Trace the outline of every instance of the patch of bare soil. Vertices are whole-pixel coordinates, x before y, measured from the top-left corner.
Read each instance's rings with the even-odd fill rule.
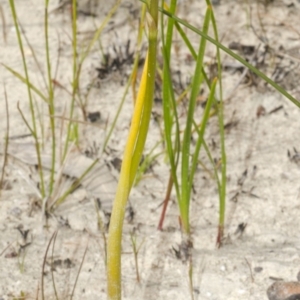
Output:
[[[191,223],[193,239],[193,249],[187,249],[183,246],[178,221],[178,210],[174,193],[168,208],[163,231],[158,231],[157,227],[169,177],[169,168],[163,155],[159,156],[131,194],[124,227],[122,263],[123,277],[123,299],[191,299],[188,272],[187,255],[193,256],[193,299],[229,300],[246,299],[260,300],[267,299],[266,289],[276,280],[294,281],[300,266],[299,214],[300,184],[300,110],[233,59],[222,53],[223,61],[227,161],[228,165],[226,227],[226,237],[222,249],[215,249],[219,208],[217,187],[209,172],[199,165],[197,172],[191,206]],[[112,135],[107,153],[101,153],[101,148],[124,92],[124,85],[130,72],[137,31],[139,11],[137,1],[123,1],[120,8],[101,36],[102,54],[99,48],[91,52],[83,68],[80,86],[83,97],[88,95],[86,110],[88,122],[79,123],[82,144],[70,151],[67,163],[61,168],[57,193],[63,193],[79,176],[78,169],[86,167],[96,158],[100,159],[95,169],[70,196],[49,215],[43,216],[44,207],[38,200],[40,195],[34,150],[29,133],[17,109],[17,102],[26,118],[30,117],[26,86],[1,66],[0,81],[6,86],[9,107],[10,137],[9,158],[0,200],[0,299],[36,299],[44,288],[45,299],[56,299],[55,289],[60,299],[106,299],[105,245],[110,212],[118,175],[118,168],[129,127],[132,110],[132,94],[127,96],[120,118]],[[300,100],[300,26],[300,2],[295,0],[251,1],[220,0],[214,7],[222,43],[234,50],[277,82]],[[49,14],[51,58],[54,67],[59,56],[55,93],[57,129],[71,98],[68,92],[72,78],[72,59],[70,13],[68,3],[52,1]],[[43,20],[44,12],[43,0],[15,1],[20,23],[42,67],[42,72],[46,73]],[[82,45],[86,44],[115,1],[78,1],[78,37]],[[6,22],[5,26],[0,21],[1,31],[5,30],[6,39],[0,34],[0,62],[22,73],[22,63],[8,1],[0,0]],[[188,85],[194,67],[190,54],[175,33],[173,74],[178,94]],[[178,15],[200,29],[205,11],[205,1],[180,1]],[[158,81],[156,99],[145,154],[161,139],[162,113]],[[220,156],[217,118],[210,118],[206,139],[217,163]],[[44,89],[43,81],[29,46],[25,44],[25,52],[31,78],[40,89]],[[4,137],[6,130],[6,118],[3,84],[0,88],[1,167],[3,162]],[[215,48],[210,45],[205,60],[212,77],[215,71]],[[40,99],[36,98],[41,120],[45,122],[45,138],[50,137],[45,106]],[[139,281],[137,277],[132,238],[140,249],[138,255]],[[200,38],[187,30],[195,48]],[[49,153],[47,145],[42,157],[46,169]],[[204,151],[200,156],[203,165],[210,166]],[[82,121],[82,111],[78,108],[76,118]],[[202,113],[203,107],[199,102],[198,111]],[[47,246],[52,237],[52,242],[46,255]],[[74,291],[74,284],[79,273],[79,277]],[[163,151],[160,145],[155,153]],[[204,92],[200,102],[206,100]],[[185,103],[181,108],[184,116]]]

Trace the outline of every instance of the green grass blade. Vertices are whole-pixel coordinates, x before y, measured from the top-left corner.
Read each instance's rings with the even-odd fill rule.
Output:
[[[176,28],[187,47],[190,51],[191,54],[195,61],[196,59],[197,61],[197,54],[187,36],[183,30],[182,29],[178,22],[176,20],[175,24]],[[206,83],[209,88],[210,88],[210,83],[207,75],[203,67],[202,69],[202,74],[204,77]]]
[[[25,56],[24,49],[22,41],[21,34],[18,24],[18,20],[14,3],[14,0],[9,0],[10,5],[13,18],[14,25],[16,29],[16,31],[19,47],[21,53],[23,66],[25,74],[25,80],[27,88],[30,109],[32,122],[32,129],[35,134],[34,136],[35,142],[36,154],[37,152],[38,165],[40,180],[40,186],[41,194],[43,198],[45,197],[45,193],[44,178],[42,166],[40,147],[39,142],[37,138],[37,128],[36,124],[34,107],[32,94],[31,92],[31,88],[29,84],[30,80],[29,79],[29,75]]]
[[[181,197],[180,196],[180,192],[178,180],[177,175],[177,168],[179,157],[180,144],[179,121],[177,111],[177,105],[175,99],[174,91],[172,83],[170,67],[170,58],[172,45],[172,41],[174,22],[169,18],[167,29],[166,40],[164,34],[163,25],[161,28],[162,43],[163,45],[162,49],[164,58],[163,75],[162,98],[163,96],[163,114],[165,131],[164,135],[166,142],[168,154],[170,162],[172,178],[176,190],[177,198]],[[177,1],[171,0],[170,11],[175,13]],[[172,136],[173,120],[175,117],[175,142],[173,147]],[[164,22],[162,13],[161,18],[161,24],[165,23]]]
[[[148,75],[145,94],[146,98],[144,101],[144,105],[141,118],[140,127],[138,134],[137,140],[132,157],[132,161],[130,179],[130,189],[132,187],[141,158],[146,139],[150,121],[151,116],[154,93],[155,79],[156,69],[157,35],[157,25],[158,11],[156,5],[158,6],[158,0],[153,0],[153,4],[152,2],[149,9],[150,14],[146,15],[148,25],[149,29],[149,46],[148,53],[149,57],[148,62]]]
[[[217,82],[217,79],[215,78],[211,86],[211,90],[206,104],[200,129],[198,133],[198,139],[196,145],[195,152],[193,156],[191,167],[190,178],[190,182],[192,183],[193,181],[195,172],[197,167],[199,154],[201,147],[204,141],[204,135],[207,123],[209,118],[211,107],[215,97],[215,90]],[[189,188],[192,189],[192,187]]]
[[[64,161],[68,152],[69,142],[71,139],[73,124],[72,120],[73,118],[75,102],[76,94],[79,88],[79,78],[81,69],[77,67],[77,5],[76,0],[72,0],[72,49],[73,69],[72,76],[73,74],[72,83],[72,97],[70,107],[69,117],[70,121],[68,122],[67,131],[67,136],[65,141],[62,159],[62,161]]]
[[[160,11],[176,21],[181,24],[198,34],[213,44],[238,61],[258,76],[264,80],[268,83],[279,92],[287,98],[293,103],[297,106],[300,107],[300,102],[296,99],[283,88],[276,83],[267,76],[262,72],[257,69],[240,56],[229,49],[222,44],[187,22],[181,19],[167,11],[161,8],[159,8]],[[138,1],[144,2],[144,0],[140,0]]]
[[[135,107],[129,134],[124,153],[121,171],[110,221],[108,244],[107,245],[107,277],[108,299],[113,300],[121,300],[121,252],[122,230],[126,205],[128,198],[140,160],[145,142],[151,115],[151,111],[153,100],[155,82],[156,62],[157,32],[158,4],[158,0],[152,0],[150,3],[148,19],[149,36],[149,48],[143,71],[140,88]]]
[[[227,177],[226,174],[227,162],[225,144],[224,118],[224,112],[223,91],[222,86],[222,67],[220,54],[220,50],[217,46],[217,63],[218,67],[219,89],[219,102],[215,104],[217,104],[220,137],[221,147],[221,184],[218,184],[219,198],[219,226],[217,240],[217,244],[220,248],[223,237],[224,233],[225,218],[226,198]],[[216,41],[219,42],[218,31],[216,22],[213,10],[212,11],[212,24]],[[210,5],[210,0],[206,0],[208,5]]]
[[[54,93],[52,79],[51,71],[50,52],[48,28],[48,10],[49,0],[45,0],[45,14],[44,25],[46,56],[47,71],[48,81],[48,93],[49,93],[48,97],[49,97],[48,103],[49,116],[51,136],[52,149],[51,152],[51,167],[50,174],[49,191],[49,195],[51,195],[53,190],[55,170],[56,150],[56,146],[55,125],[55,121],[54,117],[55,113],[54,98]]]
[[[4,64],[2,64],[3,66],[17,78],[22,82],[26,84],[26,86],[33,90],[42,100],[43,100],[47,103],[49,103],[47,97],[41,93],[39,89],[30,82],[29,77],[28,79],[24,77],[19,73],[8,66]]]
[[[147,155],[144,156],[142,161],[139,166],[136,173],[134,184],[134,186],[137,186],[138,184],[142,179],[144,175],[152,164],[153,163],[155,162],[156,158],[163,154],[163,152],[157,153],[158,154],[153,154],[154,150],[162,143],[162,141],[158,141],[150,151]]]
[[[5,101],[6,121],[6,131],[4,139],[3,161],[3,164],[1,169],[0,184],[0,198],[1,196],[2,190],[5,189],[5,184],[4,180],[5,176],[5,172],[8,160],[8,155],[9,139],[10,127],[10,123],[9,110],[7,93],[6,89],[6,85],[4,83],[4,97]]]
[[[192,187],[192,182],[190,170],[190,147],[191,135],[195,109],[196,105],[196,100],[200,90],[200,86],[203,79],[202,72],[203,62],[206,45],[206,39],[202,38],[200,42],[195,71],[194,74],[188,110],[185,130],[184,133],[182,149],[182,158],[181,181],[181,197],[179,201],[180,214],[184,232],[189,234],[189,209],[190,195]],[[206,13],[203,26],[203,32],[207,33],[211,16],[211,9],[212,8],[208,7]]]
[[[61,204],[62,204],[69,195],[76,190],[81,183],[82,181],[85,177],[93,168],[98,162],[100,160],[96,159],[81,175],[80,177],[75,180],[69,189],[67,189],[63,195],[52,205],[54,209],[55,208],[57,207]]]
[[[119,6],[121,2],[121,0],[118,0],[116,3],[108,13],[107,13],[105,18],[99,27],[96,31],[92,39],[83,53],[81,58],[80,59],[80,65],[82,65],[82,64],[92,49],[95,44],[99,39],[102,32],[105,27],[111,19],[111,18],[115,13]],[[72,0],[75,4],[76,2],[77,1]]]

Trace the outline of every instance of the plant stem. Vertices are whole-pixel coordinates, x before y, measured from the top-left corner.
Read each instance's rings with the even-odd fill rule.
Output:
[[[225,142],[224,119],[224,104],[223,100],[222,77],[222,67],[220,53],[220,49],[216,46],[217,54],[218,75],[219,81],[219,103],[217,103],[217,108],[219,125],[221,148],[221,185],[218,181],[219,201],[219,224],[217,240],[217,246],[220,247],[221,245],[224,233],[225,218],[226,198],[226,186],[227,182],[226,173],[227,164]],[[212,9],[212,13],[211,17],[213,30],[214,30],[215,39],[218,43],[219,41],[217,26],[213,10]],[[208,5],[211,5],[210,0],[206,0]]]
[[[32,134],[34,139],[38,162],[38,168],[40,179],[40,183],[41,195],[43,199],[45,196],[44,175],[43,174],[40,147],[37,134],[37,128],[36,124],[34,107],[32,94],[31,92],[31,88],[27,66],[25,56],[21,35],[17,20],[18,20],[15,8],[14,1],[15,0],[9,0],[10,5],[13,17],[14,24],[16,29],[17,36],[19,47],[21,53],[23,66],[25,74],[25,77],[28,95],[32,122]]]
[[[200,88],[201,83],[203,79],[202,73],[202,69],[204,56],[206,45],[206,39],[201,39],[198,54],[196,66],[193,79],[191,94],[190,98],[186,123],[184,134],[182,149],[182,158],[181,181],[181,197],[179,201],[180,214],[183,228],[183,230],[186,234],[190,234],[189,219],[189,212],[190,196],[192,185],[193,175],[190,170],[190,147],[191,135],[195,109],[196,105],[196,101]],[[207,33],[209,25],[211,12],[211,8],[208,6],[205,18],[203,28],[203,32]],[[198,154],[196,151],[194,154],[194,159]],[[205,126],[204,124],[201,126]]]
[[[156,63],[157,31],[158,7],[158,0],[153,0],[150,2],[149,13],[147,17],[149,32],[149,46],[148,53],[146,58],[143,72],[139,91],[135,107],[127,143],[125,148],[121,171],[110,221],[109,233],[107,251],[108,256],[107,261],[107,274],[108,300],[121,300],[121,252],[122,230],[126,205],[130,191],[134,181],[135,176],[141,157],[147,135],[150,119],[153,100],[155,79]]]
[[[55,121],[54,117],[55,113],[54,100],[54,93],[51,73],[51,69],[50,54],[49,46],[48,23],[48,8],[49,0],[45,0],[45,19],[44,23],[45,35],[46,59],[47,64],[48,86],[49,99],[48,100],[48,106],[50,122],[51,136],[52,140],[51,167],[50,175],[49,190],[49,196],[51,195],[53,190],[55,170],[56,148],[55,125]]]
[[[72,83],[72,98],[70,108],[69,117],[69,121],[67,129],[67,135],[64,147],[62,159],[62,163],[65,159],[68,151],[69,140],[70,142],[73,126],[73,122],[72,122],[74,110],[76,94],[78,90],[79,86],[79,84],[80,66],[78,69],[77,62],[77,5],[76,0],[72,0],[72,39],[73,61],[73,69],[72,76],[73,74]]]
[[[199,35],[219,48],[249,69],[254,73],[265,81],[287,98],[298,107],[300,107],[300,101],[299,101],[290,94],[287,91],[272,80],[269,77],[249,63],[244,59],[242,57],[235,53],[231,50],[202,31],[187,22],[182,19],[181,19],[168,11],[160,7],[159,6],[159,11],[160,11],[171,18],[178,22]],[[140,0],[138,1],[144,2],[147,0]]]
[[[10,125],[9,118],[9,112],[7,95],[5,83],[4,85],[4,96],[5,100],[6,118],[6,133],[5,137],[4,156],[2,170],[0,181],[0,197],[1,195],[2,189],[4,189],[5,185],[4,179],[5,175],[5,171],[8,159],[8,154],[9,136]]]
[[[174,22],[173,20],[169,18],[167,27],[166,40],[164,37],[164,31],[162,26],[161,30],[163,55],[164,56],[163,77],[163,88],[162,92],[163,104],[163,111],[165,138],[167,147],[168,155],[170,162],[171,169],[172,183],[174,183],[176,193],[178,200],[180,197],[180,192],[178,180],[177,175],[177,169],[179,157],[180,143],[180,136],[179,121],[177,111],[177,105],[175,99],[171,76],[170,67],[170,59],[172,46],[172,42]],[[174,13],[176,9],[177,1],[175,0],[171,1],[169,12]],[[175,118],[175,141],[173,147],[172,138],[172,129],[174,120]],[[163,211],[161,222],[159,226],[161,229],[164,215]],[[161,25],[164,22],[162,13],[161,18]],[[168,186],[171,188],[173,184]],[[164,210],[165,212],[166,207],[165,205]],[[166,206],[167,202],[166,200],[165,204]],[[163,0],[163,5],[165,4]]]

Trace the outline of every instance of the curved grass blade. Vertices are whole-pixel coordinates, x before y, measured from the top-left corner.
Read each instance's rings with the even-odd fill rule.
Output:
[[[188,28],[194,32],[198,34],[213,44],[238,61],[258,76],[268,83],[279,92],[287,98],[293,103],[300,108],[300,101],[295,98],[283,88],[276,83],[267,76],[262,72],[249,63],[244,59],[219,42],[214,39],[192,25],[164,9],[160,7],[159,8],[160,12],[161,12]],[[147,1],[143,0],[138,0],[145,3]]]
[[[113,300],[121,300],[121,252],[122,230],[126,205],[131,188],[133,184],[137,168],[139,164],[146,138],[150,119],[153,100],[155,79],[156,63],[157,31],[158,5],[158,0],[154,0],[150,2],[148,19],[149,33],[149,48],[142,75],[142,78],[133,116],[129,134],[124,153],[121,171],[110,221],[109,234],[107,250],[108,257],[107,260],[107,277],[108,299]]]
[[[29,79],[27,79],[24,77],[19,73],[8,66],[4,64],[2,64],[3,66],[17,78],[28,86],[33,91],[43,100],[47,103],[48,103],[48,100],[46,96],[42,94],[38,88],[29,81]]]

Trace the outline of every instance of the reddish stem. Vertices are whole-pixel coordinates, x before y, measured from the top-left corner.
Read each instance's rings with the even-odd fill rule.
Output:
[[[222,245],[222,243],[224,235],[224,225],[219,225],[218,228],[218,233],[216,243],[217,248],[220,248]]]
[[[167,207],[170,197],[172,189],[173,183],[172,176],[170,173],[169,180],[166,195],[164,201],[163,207],[160,219],[158,227],[158,230],[162,231],[163,229],[163,224],[165,217]]]

